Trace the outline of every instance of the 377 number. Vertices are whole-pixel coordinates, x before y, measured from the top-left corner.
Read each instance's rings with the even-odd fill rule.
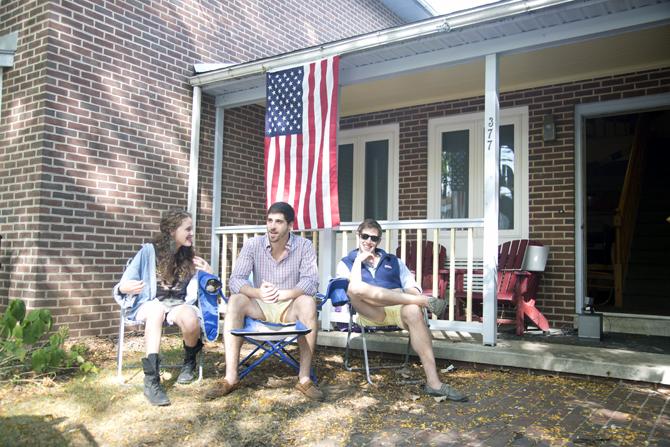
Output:
[[[495,122],[493,117],[489,117],[487,124],[486,135],[487,133],[487,150],[491,150],[492,148],[493,141],[492,136],[494,129]]]

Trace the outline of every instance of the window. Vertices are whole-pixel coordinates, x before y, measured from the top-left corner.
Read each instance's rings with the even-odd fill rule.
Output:
[[[439,219],[483,217],[484,203],[483,167],[484,159],[484,132],[483,113],[452,116],[429,120],[429,155],[428,218]],[[499,219],[500,239],[526,238],[528,234],[528,165],[527,161],[528,133],[528,113],[526,107],[502,110],[500,111],[499,140],[500,171],[499,176]]]
[[[342,222],[358,222],[368,217],[380,220],[393,220],[397,218],[397,164],[398,125],[391,125],[343,131],[338,134],[338,192],[340,216]]]

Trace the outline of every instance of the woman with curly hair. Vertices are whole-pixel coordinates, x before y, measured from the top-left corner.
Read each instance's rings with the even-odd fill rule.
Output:
[[[122,306],[130,308],[127,315],[130,319],[146,323],[144,333],[146,356],[142,361],[144,372],[144,394],[152,405],[169,405],[170,402],[160,381],[160,367],[159,352],[163,323],[176,324],[181,330],[185,352],[184,364],[176,382],[182,384],[193,381],[197,355],[203,346],[200,336],[199,312],[196,306],[198,288],[196,270],[203,270],[211,273],[211,268],[205,260],[195,255],[193,244],[193,231],[191,214],[184,211],[173,210],[166,213],[162,218],[160,224],[160,232],[151,243],[144,244],[126,268],[120,282],[113,289],[114,297]]]

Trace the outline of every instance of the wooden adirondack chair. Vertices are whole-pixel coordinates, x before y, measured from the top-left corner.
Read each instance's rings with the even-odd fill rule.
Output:
[[[527,326],[527,321],[531,322],[544,332],[550,331],[548,321],[536,306],[536,297],[542,272],[522,270],[524,258],[528,246],[543,246],[540,243],[523,239],[506,242],[499,246],[497,281],[497,293],[499,304],[507,303],[514,307],[516,315],[514,319],[498,318],[498,324],[516,324],[516,335],[522,335]],[[466,272],[463,268],[456,271],[455,297],[459,301],[458,306],[457,319],[463,319],[461,308],[464,306],[467,294],[465,288],[465,276]],[[482,292],[472,292],[473,305],[478,304],[477,308],[481,310]],[[483,270],[473,270],[473,275],[481,275]],[[481,319],[480,315],[476,315],[473,308],[473,318]]]
[[[424,241],[422,244],[422,271],[421,286],[424,295],[435,296],[441,298],[445,298],[449,279],[449,270],[444,268],[446,260],[446,248],[440,244],[438,255],[438,290],[436,294],[433,290],[433,241]],[[405,263],[412,273],[416,273],[416,264],[417,242],[408,242],[406,248],[406,256]],[[401,247],[396,248],[396,256],[400,257]]]

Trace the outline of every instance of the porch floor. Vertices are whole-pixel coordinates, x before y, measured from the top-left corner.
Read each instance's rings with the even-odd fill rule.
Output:
[[[639,336],[628,334],[605,333],[602,341],[580,338],[572,331],[552,330],[549,335],[528,332],[521,337],[505,332],[499,332],[497,347],[483,346],[480,335],[459,332],[433,331],[435,356],[441,359],[548,371],[628,380],[670,385],[670,337]],[[404,352],[407,341],[407,333],[369,334],[368,341],[368,350],[400,354]],[[346,343],[346,332],[330,331],[320,331],[317,342],[323,346],[344,347]],[[360,341],[354,340],[353,347],[360,349]]]

